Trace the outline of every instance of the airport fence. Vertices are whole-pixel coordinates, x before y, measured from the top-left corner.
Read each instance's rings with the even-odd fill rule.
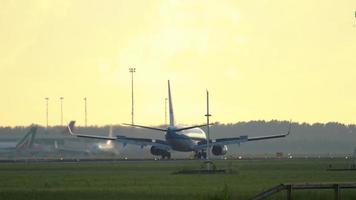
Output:
[[[281,184],[273,187],[258,194],[252,198],[250,199],[253,200],[260,200],[265,199],[277,193],[285,190],[287,191],[287,195],[286,199],[288,200],[292,200],[292,191],[295,190],[319,189],[333,189],[334,191],[334,199],[337,200],[341,200],[341,189],[356,189],[356,183],[288,183],[286,184]]]

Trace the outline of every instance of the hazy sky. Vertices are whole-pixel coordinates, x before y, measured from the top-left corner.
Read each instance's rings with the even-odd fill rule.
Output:
[[[173,1],[63,0],[59,1],[39,0],[0,0],[0,82],[1,86],[0,111],[0,125],[27,125],[31,123],[45,124],[45,97],[49,97],[49,125],[60,125],[60,96],[64,97],[64,122],[75,119],[79,125],[84,125],[84,97],[88,97],[88,124],[105,124],[130,122],[131,98],[129,66],[136,67],[135,80],[135,120],[137,124],[164,124],[164,99],[167,95],[167,79],[171,80],[172,91],[176,121],[185,124],[202,123],[205,119],[205,90],[210,89],[212,121],[233,122],[247,120],[272,119],[314,122],[336,121],[356,124],[356,1],[313,0],[291,1],[280,0],[218,1]]]

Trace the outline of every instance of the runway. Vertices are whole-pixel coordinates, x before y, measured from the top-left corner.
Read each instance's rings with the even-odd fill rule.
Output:
[[[44,159],[40,158],[42,159],[8,159],[0,160],[0,163],[74,163],[83,162],[88,163],[93,162],[113,162],[117,163],[124,162],[122,163],[137,162],[188,162],[203,161],[203,160],[183,159],[169,159],[171,160],[153,159],[114,159],[110,158],[106,159],[105,158],[101,159],[95,158],[82,158],[84,159],[78,158],[68,158],[60,159],[56,158]]]

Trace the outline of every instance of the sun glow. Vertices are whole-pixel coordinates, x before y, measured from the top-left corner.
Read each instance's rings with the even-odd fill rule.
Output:
[[[131,96],[129,67],[135,67],[137,71],[134,76],[135,102],[135,122],[139,124],[164,124],[164,102],[167,95],[167,80],[171,79],[175,115],[178,123],[191,124],[204,122],[205,104],[205,90],[210,89],[212,120],[228,123],[246,120],[275,119],[314,122],[338,121],[348,123],[355,123],[356,101],[355,89],[356,71],[356,33],[354,11],[356,7],[356,1],[292,1],[147,1],[87,1],[83,0],[45,1],[12,1],[4,0],[0,8],[0,82],[3,87],[0,102],[0,125],[27,125],[32,123],[45,124],[45,97],[49,97],[49,125],[60,125],[60,97],[64,96],[64,121],[77,120],[79,125],[84,125],[84,97],[88,97],[88,123],[101,125],[115,123],[130,122]]]

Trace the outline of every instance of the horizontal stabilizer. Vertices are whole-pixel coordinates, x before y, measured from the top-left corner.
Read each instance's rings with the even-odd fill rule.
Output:
[[[124,123],[123,125],[134,127],[136,127],[140,128],[153,130],[165,132],[168,130],[160,128],[152,127],[144,126],[140,125],[136,125],[128,124]]]
[[[203,127],[208,125],[206,124],[202,124],[204,125],[199,125],[187,127],[183,127],[183,128],[176,129],[176,131],[180,131],[192,129],[197,128]]]

